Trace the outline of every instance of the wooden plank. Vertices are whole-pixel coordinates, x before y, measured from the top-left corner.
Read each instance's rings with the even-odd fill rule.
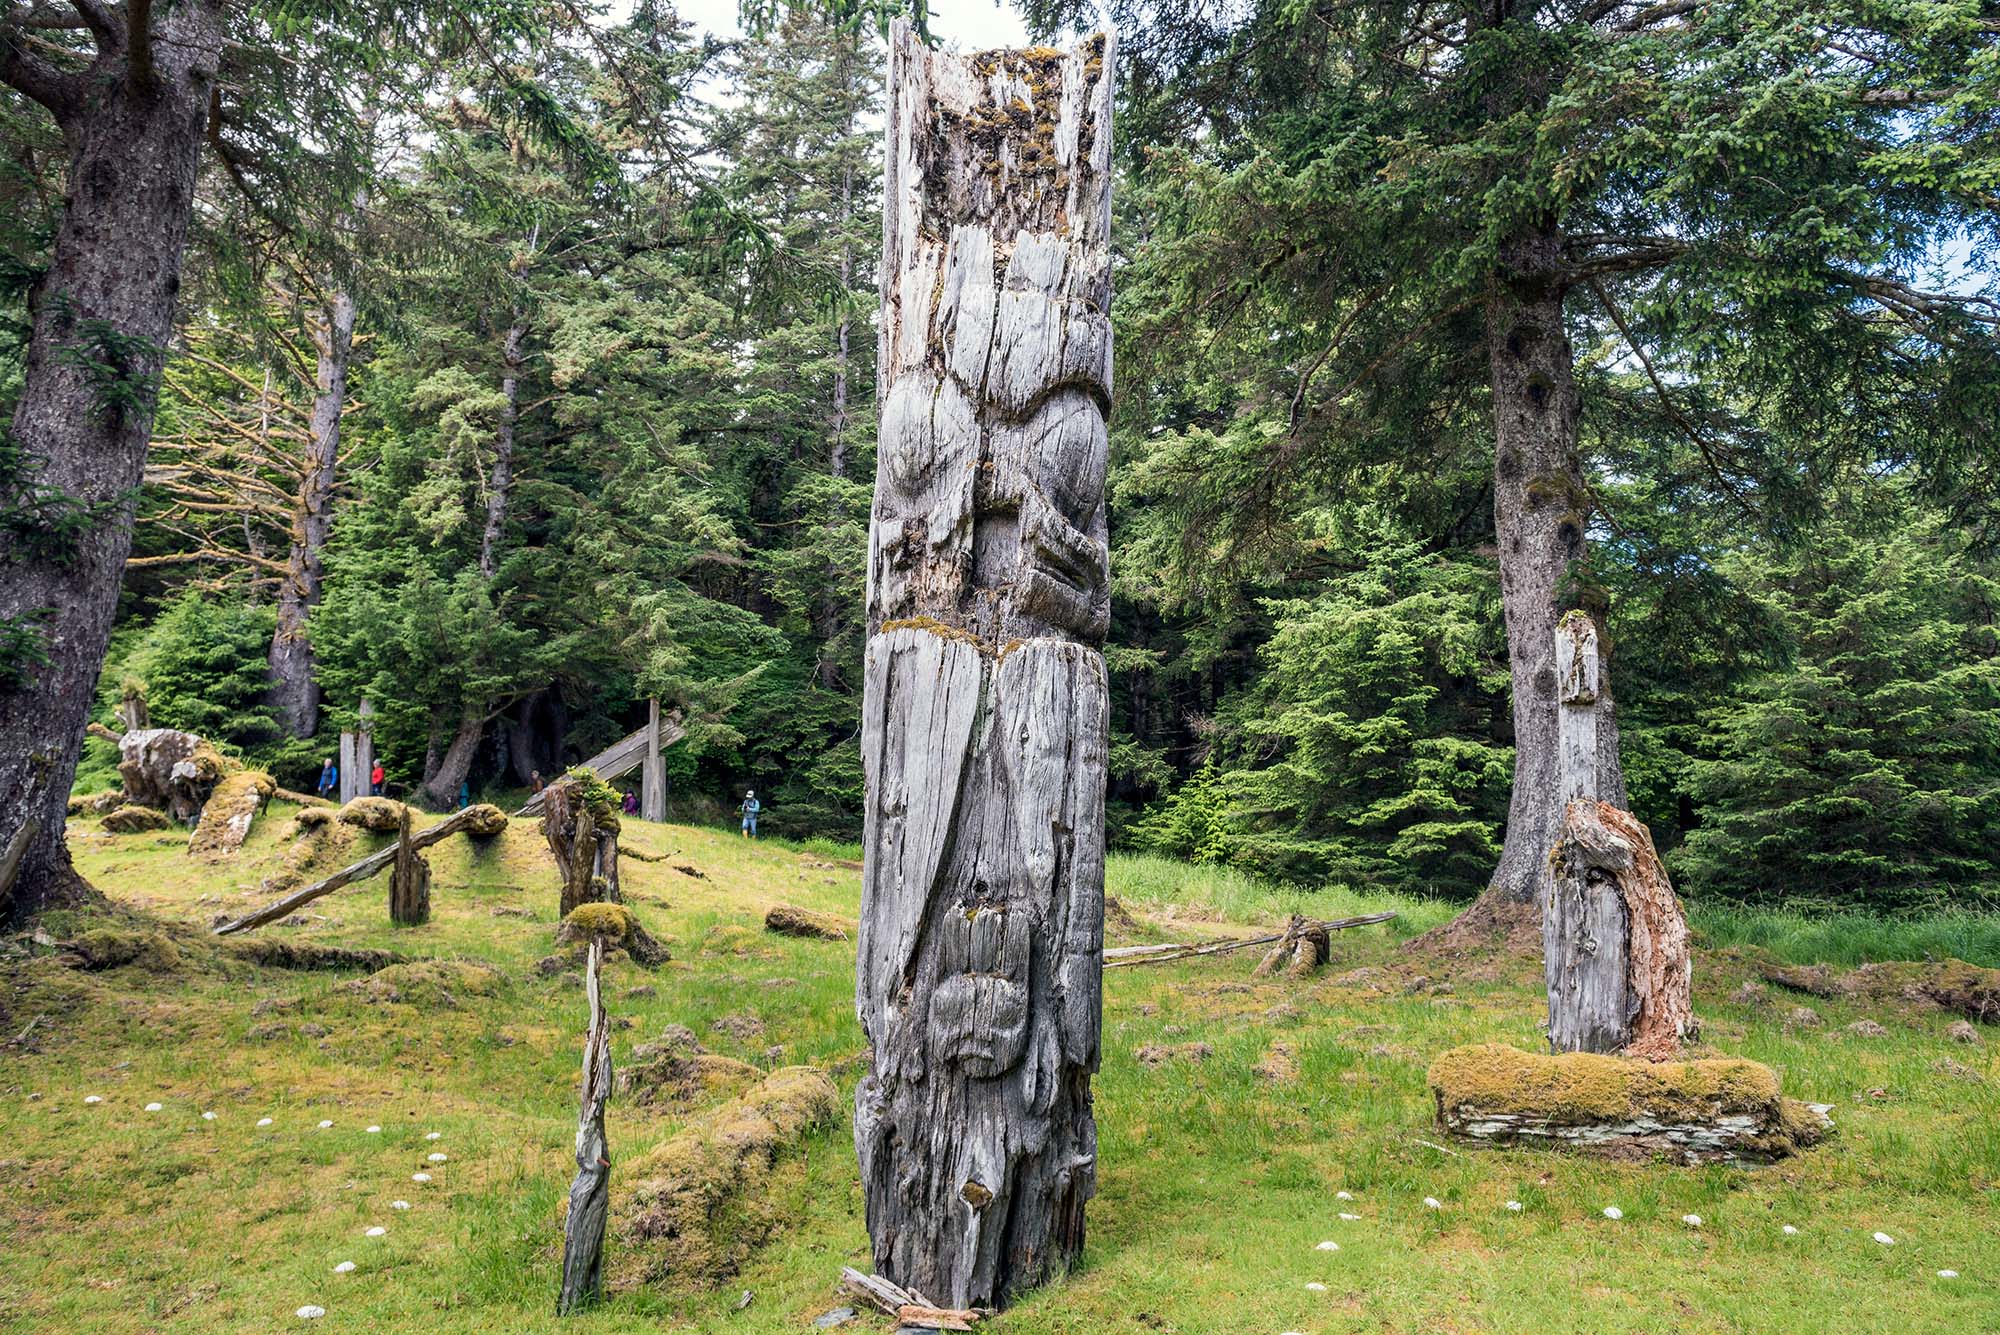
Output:
[[[645,755],[648,728],[640,728],[571,768],[576,769],[588,768],[600,778],[607,781],[622,776],[643,763]],[[677,713],[670,713],[662,718],[659,744],[661,748],[673,745],[686,735]],[[542,807],[544,794],[536,794],[512,815],[518,818],[538,815]]]
[[[1279,942],[1291,931],[1241,938],[1218,938],[1192,943],[1164,943],[1114,948],[1104,950],[1105,968],[1126,967],[1227,952]],[[1397,915],[1394,910],[1333,920],[1301,922],[1297,927],[1302,931],[1319,930],[1331,932],[1393,920]]]

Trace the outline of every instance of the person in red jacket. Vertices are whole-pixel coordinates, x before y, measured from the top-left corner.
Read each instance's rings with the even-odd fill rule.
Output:
[[[383,794],[385,779],[385,772],[382,764],[378,759],[373,766],[370,777],[372,795],[379,795]]]

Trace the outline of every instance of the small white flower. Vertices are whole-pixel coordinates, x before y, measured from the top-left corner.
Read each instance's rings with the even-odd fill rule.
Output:
[[[365,1128],[366,1134],[376,1134],[381,1132],[382,1128],[378,1125],[370,1125]]]
[[[296,1314],[300,1319],[316,1319],[322,1317],[326,1314],[326,1309],[320,1306],[311,1304],[298,1308]]]
[[[1304,1286],[1308,1291],[1315,1292],[1327,1292],[1329,1287],[1325,1284],[1320,1282],[1307,1282]]]
[[[411,1180],[418,1183],[427,1183],[432,1180],[430,1174],[422,1172],[413,1173]]]
[[[429,1162],[436,1163],[443,1163],[447,1161],[448,1156],[440,1152],[433,1152],[428,1157]]]
[[[157,1112],[162,1110],[163,1106],[160,1102],[151,1102],[145,1105],[144,1111],[149,1112]]]
[[[356,1267],[352,1261],[344,1261],[339,1263],[333,1268],[334,1273],[341,1274],[352,1272]]]
[[[441,1132],[432,1131],[428,1133],[425,1138],[428,1141],[435,1141],[441,1139]]]
[[[407,1210],[411,1208],[409,1202],[399,1199],[391,1202],[391,1208],[398,1210]]]
[[[1936,1272],[1938,1278],[1947,1280],[1958,1278],[1958,1272],[1950,1269],[1941,1269]]]
[[[333,1122],[330,1120],[323,1120],[318,1123],[319,1129],[329,1129],[333,1126]]]
[[[96,1095],[85,1096],[83,1102],[87,1105],[94,1105],[102,1102],[101,1097]]]
[[[379,1237],[385,1235],[387,1231],[385,1227],[381,1226],[372,1226],[365,1230],[365,1236],[370,1237]]]
[[[1442,1209],[1442,1204],[1437,1198],[1426,1196],[1423,1200],[1423,1204],[1428,1208],[1432,1210],[1438,1210]]]
[[[1702,1226],[1703,1221],[1700,1215],[1690,1213],[1682,1216],[1682,1222],[1692,1227],[1698,1228]]]
[[[260,1128],[269,1126],[273,1124],[273,1119],[269,1117],[264,1117],[257,1121],[256,1126]]]
[[[217,1114],[213,1111],[204,1111],[201,1115],[203,1121],[211,1121],[216,1120]]]
[[[1337,1216],[1344,1221],[1357,1221],[1362,1218],[1357,1214],[1342,1212]]]
[[[1517,1200],[1510,1200],[1505,1203],[1505,1208],[1512,1212],[1520,1212],[1524,1208],[1521,1202]]]
[[[1873,1234],[1873,1239],[1878,1243],[1885,1246],[1891,1246],[1895,1245],[1896,1240],[1884,1232],[1878,1231]]]
[[[1603,1209],[1602,1213],[1605,1218],[1614,1221],[1622,1219],[1623,1215],[1621,1209],[1616,1206],[1608,1206]]]
[[[1345,1190],[1336,1191],[1336,1199],[1343,1201],[1350,1201],[1354,1199],[1351,1193]]]
[[[1330,1252],[1339,1250],[1339,1244],[1331,1240],[1326,1240],[1317,1244],[1316,1250]]]
[[[1790,1236],[1796,1235],[1799,1231],[1794,1225],[1787,1224],[1782,1227],[1783,1235]]]

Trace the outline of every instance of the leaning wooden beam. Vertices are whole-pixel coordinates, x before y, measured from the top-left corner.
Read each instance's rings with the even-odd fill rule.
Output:
[[[602,1003],[600,974],[604,947],[601,939],[589,943],[585,981],[590,1013],[583,1058],[579,1120],[575,1144],[576,1176],[569,1191],[569,1209],[565,1224],[563,1267],[557,1310],[560,1315],[571,1313],[597,1298],[602,1292],[602,1251],[608,1216],[610,1164],[605,1127],[605,1108],[612,1082],[608,1015]]]
[[[1110,616],[1105,478],[1111,386],[1111,39],[1099,34],[1069,50],[932,51],[902,22],[890,40],[876,482],[869,545],[862,747],[867,797],[856,1004],[873,1056],[856,1094],[855,1137],[876,1273],[954,1308],[994,1306],[1067,1270],[1084,1244],[1085,1203],[1095,1194],[1097,1138],[1089,1084],[1099,1064],[1108,687],[1101,651]]]
[[[215,935],[227,935],[261,926],[286,916],[298,908],[357,881],[368,879],[396,862],[400,844],[393,844],[281,899],[214,929]],[[507,825],[507,816],[491,804],[480,804],[461,810],[443,821],[412,834],[409,844],[411,851],[422,849],[462,832],[485,836],[497,834]]]
[[[600,779],[607,781],[621,776],[644,764],[651,723],[626,736],[602,751],[578,763],[571,769],[589,769]],[[657,745],[662,749],[675,744],[687,734],[678,711],[670,711],[660,720]],[[517,819],[538,815],[544,804],[546,790],[534,795],[513,814]]]
[[[1293,929],[1287,931],[1242,938],[1220,938],[1190,943],[1164,943],[1106,949],[1104,953],[1105,968],[1127,967],[1228,952],[1263,945],[1270,945],[1284,939]],[[1332,932],[1396,919],[1396,912],[1389,911],[1340,919],[1298,924],[1298,929],[1307,931],[1315,929]]]

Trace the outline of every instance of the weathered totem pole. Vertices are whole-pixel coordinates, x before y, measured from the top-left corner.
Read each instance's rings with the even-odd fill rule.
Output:
[[[1109,234],[1112,40],[1099,34],[1072,49],[933,53],[900,24],[892,35],[887,124],[877,480],[871,523],[863,744],[868,800],[856,1002],[874,1059],[857,1092],[855,1133],[877,1272],[941,1305],[994,1306],[1066,1269],[1083,1244],[1085,1202],[1094,1194],[1096,1137],[1089,1084],[1099,1058],[1108,690],[1101,652],[1109,614],[1105,479],[1111,375]]]
[[[1569,611],[1555,630],[1563,818],[1544,879],[1543,932],[1551,1049],[1621,1054],[1655,1060],[1672,1059],[1695,1030],[1691,1004],[1691,963],[1685,918],[1645,825],[1630,813],[1599,799],[1596,783],[1598,718],[1604,695],[1596,627],[1586,612]]]

